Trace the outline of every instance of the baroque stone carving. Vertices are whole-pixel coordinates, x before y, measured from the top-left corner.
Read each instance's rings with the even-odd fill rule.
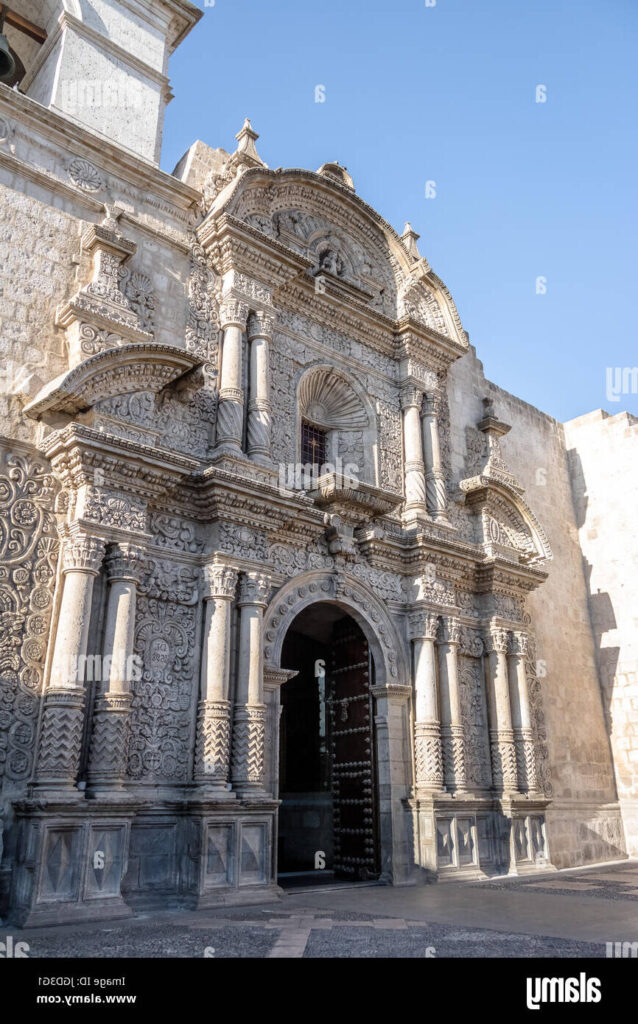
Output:
[[[203,543],[197,540],[194,524],[167,513],[151,509],[149,513],[149,529],[153,537],[153,543],[160,547],[176,551],[183,551],[193,554],[199,554],[203,549]]]
[[[45,462],[21,448],[17,449],[0,439],[0,779],[21,780],[28,778],[33,766],[37,709],[37,699],[41,691],[43,670],[53,602],[53,590],[59,545],[53,511],[57,485]]]
[[[192,732],[191,710],[197,683],[198,654],[196,649],[198,588],[196,569],[153,558],[138,590],[134,652],[142,660],[141,680],[132,682],[131,734],[129,747],[128,774],[133,779],[177,781],[188,779],[191,769],[190,741]]]
[[[69,161],[67,169],[69,177],[73,183],[84,191],[93,193],[101,191],[105,188],[105,180],[101,172],[90,162],[82,158],[75,157]]]

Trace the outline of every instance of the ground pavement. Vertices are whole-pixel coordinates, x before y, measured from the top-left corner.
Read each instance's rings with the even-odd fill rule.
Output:
[[[609,943],[638,942],[638,860],[576,870],[471,883],[447,882],[420,887],[396,888],[376,885],[334,886],[287,892],[278,903],[194,912],[178,911],[141,915],[122,921],[30,929],[0,928],[0,943],[10,934],[14,941],[28,942],[30,958],[52,957],[277,958],[368,957],[606,957]]]

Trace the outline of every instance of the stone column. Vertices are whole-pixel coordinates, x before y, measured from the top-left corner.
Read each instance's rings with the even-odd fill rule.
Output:
[[[84,718],[84,679],[93,586],[95,577],[99,574],[105,548],[104,541],[77,531],[69,535],[65,541],[62,557],[63,587],[49,682],[44,698],[36,775],[36,782],[40,786],[71,790],[76,782],[81,753]]]
[[[460,623],[454,618],[444,616],[442,636],[438,646],[441,713],[441,726],[444,772],[446,789],[464,791],[467,785],[464,734],[462,721],[458,669],[458,651],[460,644]]]
[[[508,634],[504,629],[493,628],[484,637],[487,659],[487,683],[493,784],[496,789],[509,794],[516,793],[518,783],[515,746],[510,703],[507,656],[508,648]]]
[[[425,478],[427,511],[437,520],[447,521],[446,504],[447,506],[445,479],[441,460],[438,421],[438,411],[440,396],[428,394],[423,404],[422,419],[423,448],[425,455]]]
[[[244,392],[243,387],[242,358],[242,340],[247,321],[248,307],[236,300],[227,300],[220,306],[220,322],[223,332],[216,442],[218,450],[232,454],[242,454]]]
[[[423,452],[419,418],[423,396],[421,391],[415,386],[404,386],[401,391],[401,405],[403,417],[403,429],[405,472],[405,480],[406,510],[417,510],[426,511],[426,498],[425,469],[423,459]]]
[[[443,770],[441,736],[437,691],[435,640],[439,621],[433,612],[417,612],[410,615],[409,632],[414,654],[415,724],[415,770],[417,791],[440,791],[443,787]]]
[[[509,673],[511,693],[512,718],[519,784],[519,788],[531,794],[538,794],[540,790],[537,775],[527,675],[525,663],[528,651],[528,637],[526,633],[518,631],[513,633],[510,642]]]
[[[145,549],[132,543],[124,542],[113,546],[106,554],[106,568],[109,584],[103,644],[103,688],[95,703],[89,758],[88,779],[91,789],[113,790],[122,788],[127,769],[132,695],[131,684],[134,669],[133,660],[137,588],[143,571]]]
[[[219,565],[206,566],[208,591],[205,596],[205,618],[200,678],[200,701],[198,707],[197,736],[195,758],[195,781],[210,790],[217,791],[217,795],[230,796],[227,787],[229,771],[230,741],[230,717],[229,684],[231,629],[231,609],[236,590],[237,571],[231,567]]]
[[[251,315],[248,326],[248,333],[250,344],[250,385],[247,432],[247,451],[249,458],[260,464],[271,465],[271,414],[269,372],[270,348],[274,320],[271,314],[260,312]]]
[[[270,577],[258,572],[247,572],[241,579],[238,606],[240,610],[239,644],[236,693],[232,743],[231,768],[233,788],[246,795],[253,791],[262,792],[264,779],[264,754],[266,709],[263,698],[263,648],[262,621],[270,587]]]

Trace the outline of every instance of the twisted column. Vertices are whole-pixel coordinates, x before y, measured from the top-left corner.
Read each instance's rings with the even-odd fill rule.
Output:
[[[505,793],[516,793],[518,784],[517,765],[510,702],[507,656],[508,648],[508,636],[505,630],[493,627],[484,637],[487,659],[487,680],[488,702],[490,724],[489,728],[493,783],[495,788]]]
[[[528,637],[526,633],[518,631],[512,634],[510,641],[509,664],[509,673],[511,696],[512,718],[519,784],[519,788],[531,794],[538,794],[540,790],[537,774],[535,752],[532,727],[528,683],[525,664],[528,651]]]
[[[401,391],[401,406],[403,418],[404,461],[405,480],[406,510],[412,509],[426,511],[426,495],[425,472],[419,417],[423,396],[422,392],[415,386],[404,386]]]
[[[269,373],[270,343],[272,336],[274,318],[268,313],[261,312],[251,315],[248,326],[248,333],[250,344],[250,393],[248,409],[247,440],[247,453],[252,460],[259,463],[269,465],[271,461],[271,415]]]
[[[438,645],[441,713],[441,728],[445,784],[448,790],[464,790],[467,784],[466,769],[466,757],[461,708],[458,669],[458,650],[460,643],[460,623],[454,618],[444,617],[441,639]]]
[[[443,769],[441,735],[437,691],[435,640],[439,621],[434,613],[420,611],[409,615],[409,633],[414,652],[415,722],[415,769],[417,790],[440,791],[443,787]]]
[[[74,786],[77,776],[81,752],[84,717],[84,678],[94,579],[99,573],[106,546],[101,539],[76,531],[66,537],[62,557],[63,587],[49,682],[44,698],[36,775],[37,785],[69,789]]]
[[[260,572],[248,572],[241,577],[238,605],[240,613],[239,645],[237,683],[232,743],[231,770],[233,786],[239,792],[262,791],[264,778],[264,756],[266,708],[263,698],[263,640],[262,633],[263,611],[266,606],[270,585],[270,577]]]
[[[218,449],[227,453],[241,454],[242,450],[244,398],[242,372],[242,340],[247,321],[248,307],[237,300],[228,300],[220,306],[220,321],[223,332],[219,397],[216,440]]]
[[[107,553],[105,563],[109,586],[105,624],[103,651],[103,690],[95,701],[87,776],[92,789],[101,788],[109,789],[122,788],[127,769],[132,697],[131,691],[137,587],[141,578],[144,564],[145,548],[132,543],[124,542],[112,547]]]
[[[230,739],[230,716],[229,683],[231,630],[231,607],[236,591],[237,571],[230,567],[219,565],[206,566],[207,592],[205,596],[205,619],[200,679],[200,699],[198,707],[197,732],[195,759],[195,781],[213,790],[226,791],[229,771]]]
[[[427,511],[436,519],[446,521],[447,517],[446,507],[447,503],[445,481],[441,458],[438,422],[438,412],[440,397],[433,393],[425,396],[422,413],[422,424],[423,446],[425,454],[425,479]]]

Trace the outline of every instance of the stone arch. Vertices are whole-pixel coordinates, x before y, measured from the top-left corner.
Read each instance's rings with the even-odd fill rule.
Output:
[[[333,434],[329,449],[329,461],[334,462],[340,453],[339,449],[351,439],[357,439],[361,433],[361,455],[363,463],[359,470],[362,479],[374,484],[378,483],[378,437],[376,413],[367,396],[359,384],[339,368],[327,363],[317,362],[304,369],[297,383],[296,396],[296,444],[297,462],[301,462],[301,423],[304,418]],[[343,458],[344,463],[353,459]]]
[[[280,671],[283,642],[292,623],[299,613],[311,604],[319,602],[333,604],[343,609],[358,623],[367,639],[374,658],[376,674],[376,686],[410,685],[409,665],[396,627],[383,603],[367,586],[350,577],[328,572],[312,571],[287,581],[274,596],[264,615],[264,654],[266,670]]]
[[[91,356],[78,365],[47,384],[26,408],[27,415],[38,419],[43,413],[62,411],[74,414],[103,400],[120,395],[146,391],[158,392],[198,364],[200,360],[176,346],[153,343],[135,343],[107,349]]]

